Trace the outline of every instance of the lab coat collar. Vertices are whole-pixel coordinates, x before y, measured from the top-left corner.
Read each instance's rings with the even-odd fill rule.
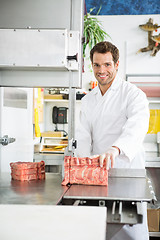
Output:
[[[115,78],[112,84],[109,89],[114,91],[118,90],[121,84],[122,80],[118,75],[118,73],[117,73]],[[100,95],[99,94],[101,95],[101,90],[100,92],[99,86],[96,86],[92,91],[94,92],[92,93],[96,95],[96,94]]]
[[[121,84],[122,80],[119,76],[118,73],[117,73],[115,78],[111,86],[110,87],[111,90],[116,90],[114,91],[118,90]]]

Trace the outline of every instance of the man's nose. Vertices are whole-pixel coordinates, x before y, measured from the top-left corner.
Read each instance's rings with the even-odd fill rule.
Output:
[[[100,65],[99,69],[99,73],[100,71],[101,73],[105,71],[105,66],[104,65]]]

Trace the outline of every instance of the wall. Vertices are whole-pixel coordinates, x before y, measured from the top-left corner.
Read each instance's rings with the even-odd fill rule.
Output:
[[[11,93],[6,96],[4,91],[9,89],[2,87],[0,90],[1,99],[0,104],[0,111],[1,115],[0,120],[0,136],[8,135],[9,138],[16,138],[15,142],[9,144],[5,146],[0,145],[0,171],[5,172],[10,172],[10,162],[25,161],[33,161],[33,125],[32,118],[33,106],[32,102],[33,96],[33,89],[29,89],[23,88],[24,89],[14,88],[10,88],[9,91]],[[17,98],[14,98],[15,95],[18,90]],[[27,96],[25,101],[24,96]]]
[[[160,53],[159,51],[155,57],[150,56],[151,52],[141,53],[136,54],[139,49],[148,46],[148,34],[144,31],[139,28],[139,24],[144,24],[148,21],[150,17],[153,18],[153,22],[160,24],[160,15],[123,15],[117,16],[97,16],[98,20],[101,21],[105,31],[110,35],[111,39],[105,39],[111,41],[119,48],[120,52],[120,60],[119,73],[124,79],[126,76],[126,74],[160,74]],[[82,78],[83,79],[82,88],[88,89],[88,85],[90,81],[95,80],[93,75],[88,67],[90,63],[89,61],[85,59],[85,73],[83,73]],[[159,35],[160,29],[159,31],[153,35]]]
[[[160,12],[160,8],[159,1],[155,0],[149,1],[151,0],[145,0],[141,1],[135,0],[136,1],[128,0],[117,0],[111,1],[113,0],[101,0],[97,1],[93,0],[85,0],[87,12],[89,12],[91,8],[92,10],[93,8],[92,14],[94,14],[96,15],[100,7],[101,7],[101,9],[99,13],[101,15],[132,15],[151,14],[157,14]]]
[[[45,124],[44,129],[46,131],[54,131],[55,129],[55,124],[52,123],[52,111],[54,106],[61,107],[69,107],[69,105],[68,101],[54,101],[54,100],[50,102],[45,101],[44,104],[44,126]],[[78,127],[79,115],[81,103],[81,101],[76,101],[75,116],[75,126]],[[64,131],[68,132],[68,124],[57,124],[58,130],[66,130]],[[67,111],[67,120],[69,113],[67,109]]]
[[[51,0],[33,0],[35,1],[30,0],[24,1],[26,0],[20,0],[22,1],[16,0],[0,0],[0,27],[8,28],[25,28],[31,26],[29,27],[36,28],[70,28],[70,17],[69,19],[71,7],[70,6],[70,0],[66,0],[56,1],[56,7],[55,5],[55,1]],[[59,9],[61,9],[61,14],[64,18],[59,18],[59,13],[60,13]],[[65,17],[65,21],[63,21],[64,19]],[[56,20],[59,19],[59,21]]]

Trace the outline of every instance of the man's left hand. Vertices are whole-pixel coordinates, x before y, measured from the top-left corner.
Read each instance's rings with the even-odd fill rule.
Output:
[[[106,168],[108,171],[110,162],[111,160],[111,168],[115,167],[114,166],[115,159],[120,153],[120,151],[118,147],[112,146],[114,147],[111,147],[104,153],[100,155],[100,167],[104,167],[103,166],[104,159],[106,159]]]

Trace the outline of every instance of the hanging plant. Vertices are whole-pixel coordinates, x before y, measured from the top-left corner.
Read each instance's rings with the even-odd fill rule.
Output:
[[[83,52],[83,57],[85,57],[85,51],[88,44],[90,51],[93,47],[93,46],[99,42],[104,41],[106,37],[110,37],[103,29],[101,22],[95,17],[91,16],[91,12],[95,9],[93,8],[91,8],[89,13],[87,13],[84,17],[84,37]],[[96,15],[98,15],[101,9],[101,7],[100,7]]]

